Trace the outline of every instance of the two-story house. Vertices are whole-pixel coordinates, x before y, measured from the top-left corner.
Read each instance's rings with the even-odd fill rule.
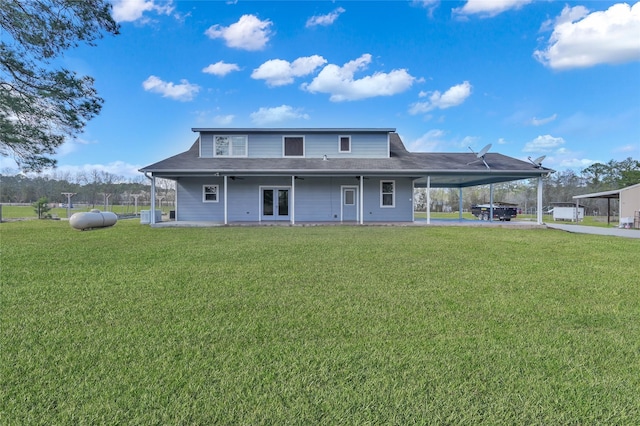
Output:
[[[152,192],[155,192],[155,177],[166,178],[176,181],[176,221],[202,221],[224,223],[287,221],[291,224],[309,222],[410,222],[414,220],[414,187],[463,187],[522,179],[539,178],[551,171],[527,162],[494,153],[487,153],[480,162],[474,153],[409,153],[394,128],[193,128],[199,136],[189,150],[141,169],[152,181]],[[152,195],[152,210],[155,201]]]

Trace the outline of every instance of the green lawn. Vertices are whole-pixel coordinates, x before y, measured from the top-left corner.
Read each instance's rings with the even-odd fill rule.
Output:
[[[33,219],[37,218],[37,214],[32,206],[22,206],[2,205],[2,217],[4,220],[17,219]],[[135,207],[132,205],[127,206],[121,205],[108,205],[108,211],[111,211],[117,214],[135,214]],[[67,208],[53,207],[48,213],[59,218],[67,218]],[[92,207],[81,207],[75,207],[68,212],[72,215],[77,212],[85,212],[90,211]],[[162,211],[167,214],[174,207],[163,206]],[[149,210],[150,206],[138,206],[138,213],[142,210]],[[104,210],[104,206],[96,205],[95,208],[102,211]]]
[[[153,229],[134,220],[120,221],[115,227],[83,232],[72,230],[65,221],[31,221],[0,224],[0,424],[302,424],[593,424],[640,425],[640,241],[536,229],[437,227],[238,227]]]
[[[2,218],[6,220],[19,219],[33,219],[37,217],[33,207],[27,206],[18,206],[2,205]],[[608,225],[606,216],[587,216],[578,225],[605,227],[617,227],[618,222],[615,218],[611,218],[611,223]],[[118,214],[134,213],[134,206],[111,205],[108,210]],[[449,213],[431,212],[431,219],[459,219],[459,213],[455,212]],[[67,209],[56,207],[51,209],[49,213],[60,218],[67,218]],[[537,219],[536,215],[529,215],[521,214],[514,220],[519,221],[535,222]],[[573,222],[567,221],[559,221],[555,222],[552,215],[543,215],[543,222],[548,223],[575,224]],[[70,214],[85,211],[89,211],[92,207],[83,207],[71,209]],[[415,212],[415,219],[426,219],[426,212]],[[469,212],[463,212],[463,219],[475,220],[476,218]],[[175,207],[167,206],[162,206],[163,214],[167,214]],[[138,206],[138,213],[142,210],[149,210],[150,206]],[[96,209],[103,210],[103,206],[97,205]]]

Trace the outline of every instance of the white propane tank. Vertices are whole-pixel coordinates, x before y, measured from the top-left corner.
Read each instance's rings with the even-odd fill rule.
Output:
[[[75,229],[82,230],[97,228],[107,227],[115,225],[117,221],[117,215],[112,212],[101,212],[96,209],[94,209],[89,212],[82,212],[74,213],[69,219],[70,226]]]

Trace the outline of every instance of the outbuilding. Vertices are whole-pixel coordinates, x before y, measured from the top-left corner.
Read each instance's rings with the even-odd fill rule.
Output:
[[[555,202],[550,204],[553,206],[552,212],[554,221],[562,220],[567,221],[572,221],[579,222],[583,220],[585,211],[583,206],[569,202]]]
[[[602,198],[607,199],[607,223],[610,224],[611,212],[611,200],[619,200],[619,222],[621,227],[632,227],[636,229],[640,229],[640,184],[636,184],[625,188],[614,190],[573,196],[577,206],[580,200],[590,198]]]

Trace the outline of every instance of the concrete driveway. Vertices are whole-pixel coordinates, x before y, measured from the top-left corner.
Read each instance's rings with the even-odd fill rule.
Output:
[[[575,225],[551,224],[547,223],[546,226],[551,229],[556,229],[574,233],[580,233],[596,235],[615,236],[629,238],[635,238],[640,239],[640,230],[633,229],[613,228],[606,228],[589,226]]]

